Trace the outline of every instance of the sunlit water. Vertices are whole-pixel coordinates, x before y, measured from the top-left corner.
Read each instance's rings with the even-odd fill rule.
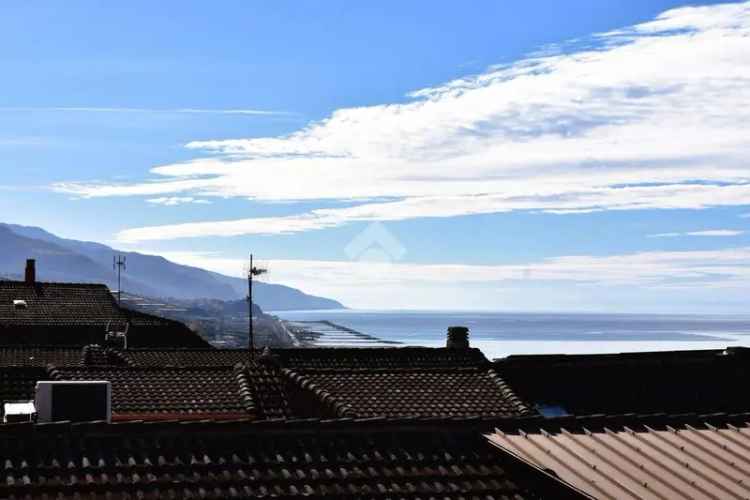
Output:
[[[628,314],[535,313],[388,311],[336,310],[332,311],[284,311],[271,313],[284,319],[304,321],[327,320],[387,340],[400,341],[407,345],[442,346],[445,342],[445,333],[448,326],[461,324],[471,329],[471,345],[481,348],[487,357],[494,358],[515,354],[568,353],[600,353],[692,349],[713,349],[731,346],[750,346],[750,316]]]

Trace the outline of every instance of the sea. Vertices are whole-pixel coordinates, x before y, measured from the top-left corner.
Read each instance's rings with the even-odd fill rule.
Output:
[[[514,354],[585,353],[603,353],[703,349],[720,349],[730,346],[750,346],[750,315],[636,314],[559,313],[472,312],[462,311],[381,311],[347,309],[343,310],[295,311],[277,311],[271,313],[283,319],[294,321],[317,321],[326,320],[386,340],[401,342],[405,345],[430,346],[444,346],[448,326],[459,325],[469,327],[471,345],[480,348],[488,358],[499,358]]]

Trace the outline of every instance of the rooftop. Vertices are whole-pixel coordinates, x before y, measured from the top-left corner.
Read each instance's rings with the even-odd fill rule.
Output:
[[[51,424],[47,425],[20,424],[0,426],[0,452],[4,459],[4,480],[0,485],[0,497],[40,497],[44,494],[118,499],[123,498],[326,498],[479,499],[572,499],[585,497],[553,477],[497,451],[481,434],[492,422],[437,420],[418,422],[411,420],[305,420],[289,421],[202,423]]]
[[[0,347],[0,366],[20,380],[27,398],[32,398],[36,380],[109,380],[113,385],[113,419],[211,418],[344,417],[417,417],[421,416],[444,417],[513,417],[534,413],[493,370],[490,362],[476,349],[421,348],[321,349],[277,349],[268,354],[259,353],[253,358],[244,350],[190,349],[115,349],[91,345],[80,348],[45,346],[24,347],[12,346]]]
[[[562,413],[576,415],[638,413],[740,412],[750,410],[750,400],[744,392],[736,389],[750,383],[750,348],[728,348],[720,350],[679,351],[589,355],[549,355],[511,356],[493,362],[494,369],[514,390],[518,397],[537,408],[551,408]]]
[[[83,345],[93,343],[102,343],[108,328],[121,329],[129,323],[128,338],[129,346],[164,346],[208,347],[208,343],[180,322],[119,307],[107,286],[98,284],[33,282],[0,280],[0,344],[14,344]],[[25,307],[18,307],[19,302]]]
[[[750,415],[743,415],[621,417],[617,418],[565,419],[525,424],[525,428],[497,430],[489,436],[490,441],[507,453],[551,473],[596,498],[607,499],[657,499],[690,498],[697,499],[748,498],[750,494]]]

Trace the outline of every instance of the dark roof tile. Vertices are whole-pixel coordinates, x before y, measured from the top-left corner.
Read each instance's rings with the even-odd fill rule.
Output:
[[[284,368],[283,372],[296,389],[314,394],[321,406],[330,414],[338,416],[375,417],[433,416],[437,417],[454,416],[464,417],[477,415],[491,417],[499,416],[510,417],[533,413],[513,392],[511,388],[492,370],[489,362],[478,349],[463,349],[404,347],[400,348],[350,348],[278,349],[273,351]]]
[[[4,480],[0,485],[0,497],[15,497],[51,495],[112,498],[186,497],[225,498],[238,495],[244,498],[271,496],[282,498],[324,498],[477,499],[492,500],[497,499],[582,498],[575,492],[547,474],[522,464],[496,449],[470,424],[421,425],[338,421],[329,423],[306,422],[251,424],[241,422],[228,424],[129,424],[120,429],[121,425],[23,426],[12,432],[5,432],[0,425],[0,453],[5,459]]]
[[[0,416],[2,416],[4,403],[9,402],[34,400],[36,381],[47,379],[47,372],[44,368],[29,366],[0,366]]]
[[[129,346],[162,346],[209,347],[208,343],[180,322],[118,307],[107,286],[99,284],[37,282],[32,285],[22,281],[0,281],[0,342],[7,344],[34,344],[83,345],[91,343],[102,343],[108,327],[130,325],[128,336]],[[26,302],[26,307],[19,308],[13,304],[17,299]]]
[[[220,349],[166,348],[151,348],[149,349],[129,349],[122,352],[123,356],[128,359],[131,364],[142,367],[155,366],[177,366],[188,367],[217,366],[232,367],[238,363],[242,363],[250,361],[250,355],[248,349]]]
[[[109,291],[105,285],[92,284],[50,283],[39,282],[31,285],[20,281],[0,281],[0,325],[9,326],[30,324],[35,325],[84,325],[105,324],[109,321],[122,319],[123,317]],[[26,308],[15,308],[13,300],[23,300],[28,304]]]
[[[60,367],[50,366],[49,371],[54,380],[106,380],[112,383],[112,407],[114,419],[133,418],[151,419],[156,418],[179,418],[211,416],[213,418],[236,418],[242,416],[253,416],[252,409],[240,396],[240,386],[234,369],[221,367],[181,368],[141,368],[108,366],[86,367]]]
[[[473,367],[485,365],[489,362],[478,348],[462,349],[431,348],[423,347],[378,347],[376,348],[296,348],[274,349],[273,352],[284,366],[297,369],[351,369],[372,368],[376,369],[391,368],[412,368]]]
[[[0,366],[30,366],[43,367],[51,363],[68,366],[76,366],[81,364],[82,360],[82,351],[80,346],[73,346],[69,347],[59,346],[35,346],[13,345],[7,345],[5,346],[0,346]]]
[[[286,375],[301,387],[314,393],[340,416],[372,417],[376,416],[395,417],[413,416],[464,417],[479,415],[489,417],[516,417],[530,412],[495,375],[487,369],[458,368],[450,369],[323,370],[300,372],[285,370]]]

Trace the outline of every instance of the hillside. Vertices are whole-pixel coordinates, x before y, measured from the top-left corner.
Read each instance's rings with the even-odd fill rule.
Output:
[[[18,277],[22,274],[27,257],[37,259],[38,279],[47,281],[92,282],[106,283],[111,289],[116,289],[116,278],[112,270],[112,258],[114,254],[126,255],[128,268],[123,274],[122,289],[136,294],[153,297],[171,297],[179,299],[205,299],[238,300],[246,295],[246,281],[198,268],[175,263],[159,256],[120,251],[102,244],[61,238],[39,227],[0,224],[0,275]],[[310,295],[290,287],[256,281],[254,288],[254,302],[265,310],[318,309],[332,309],[343,308],[342,304],[334,300]]]

